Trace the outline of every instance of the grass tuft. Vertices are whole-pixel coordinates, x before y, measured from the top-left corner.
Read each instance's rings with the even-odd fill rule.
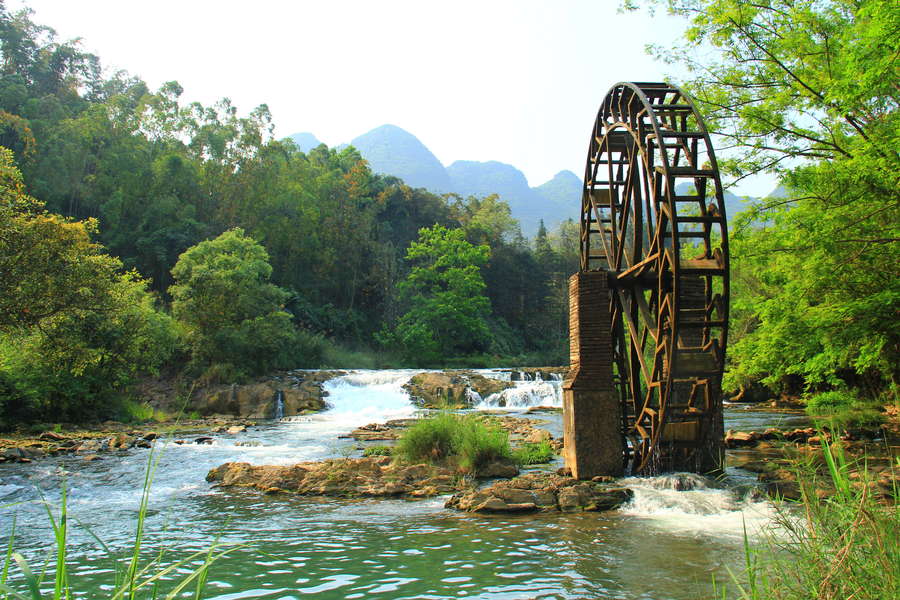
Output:
[[[501,429],[490,425],[473,415],[460,416],[449,413],[442,413],[435,417],[421,420],[408,429],[400,439],[396,447],[395,455],[402,460],[409,462],[425,461],[433,463],[453,463],[466,472],[472,472],[489,462],[504,458],[508,459],[512,456],[507,433]]]
[[[547,439],[540,442],[536,443],[525,443],[519,448],[513,451],[513,458],[518,464],[522,465],[545,464],[551,462],[557,454]]]

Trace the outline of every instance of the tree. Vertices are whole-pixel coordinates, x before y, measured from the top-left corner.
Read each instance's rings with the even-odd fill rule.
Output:
[[[0,331],[33,326],[57,315],[78,310],[101,312],[109,311],[109,288],[115,281],[120,262],[105,253],[103,247],[93,242],[90,237],[96,230],[96,221],[73,221],[45,211],[42,203],[26,194],[21,174],[14,164],[11,150],[0,147]]]
[[[860,385],[873,396],[900,384],[900,275],[900,192],[898,188],[900,133],[898,67],[900,52],[900,13],[894,3],[877,0],[667,0],[654,3],[690,20],[682,48],[654,50],[659,57],[686,65],[693,76],[686,84],[713,132],[725,140],[727,156],[719,165],[737,178],[764,171],[780,176],[785,194],[763,201],[733,226],[732,255],[736,276],[733,312],[737,320],[727,383],[734,385],[760,380],[777,390],[793,379],[808,387]]]
[[[409,304],[409,310],[401,316],[393,332],[383,332],[381,339],[400,350],[409,360],[421,363],[432,363],[443,357],[460,355],[486,350],[492,336],[487,320],[490,313],[490,302],[484,294],[485,286],[480,270],[490,257],[490,249],[485,245],[476,246],[466,241],[464,230],[436,226],[420,229],[418,240],[411,243],[405,256],[414,266],[399,288]]]
[[[122,272],[121,262],[105,253],[105,249],[90,239],[97,225],[92,221],[73,221],[45,211],[41,202],[25,194],[22,179],[9,150],[0,148],[0,423],[43,418],[82,420],[114,413],[114,397],[140,373],[157,370],[174,350],[174,329],[170,317],[157,310],[143,280],[134,272]]]
[[[269,282],[272,271],[266,250],[257,242],[237,228],[225,232],[216,238],[198,243],[180,256],[172,272],[175,282],[170,288],[173,315],[184,328],[193,369],[206,372],[209,379],[223,378],[231,379],[260,374],[272,369],[297,367],[301,361],[315,362],[318,357],[301,354],[311,351],[309,339],[298,334],[283,306],[290,294]]]

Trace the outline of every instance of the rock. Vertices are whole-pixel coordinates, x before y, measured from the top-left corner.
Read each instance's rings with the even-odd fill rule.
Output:
[[[327,407],[323,383],[344,373],[340,371],[316,371],[312,372],[292,372],[289,378],[270,378],[243,385],[215,385],[194,391],[189,408],[205,416],[224,415],[254,419],[269,419],[275,417],[276,399],[280,394],[282,404],[283,416],[288,417],[322,410]]]
[[[508,459],[499,459],[486,464],[477,469],[476,476],[484,478],[506,478],[515,477],[519,472],[517,465],[512,461]]]
[[[552,440],[552,435],[547,431],[543,429],[536,429],[536,428],[526,436],[524,440],[527,443],[539,443]]]
[[[144,434],[143,439],[147,441],[152,441],[156,440],[159,436],[159,434],[155,432],[146,432],[148,433]]]
[[[254,466],[247,463],[227,463],[211,470],[207,476],[207,481],[214,482],[220,487],[234,486],[255,488],[268,493],[286,492],[304,495],[348,497],[401,497],[418,498],[451,493],[466,488],[465,482],[449,469],[422,464],[418,465],[400,465],[393,463],[390,457],[368,457],[370,458],[337,459],[315,462],[298,463],[290,466]]]
[[[414,402],[426,408],[468,407],[471,403],[466,391],[469,387],[468,379],[460,373],[452,372],[431,372],[414,375],[403,387],[408,391]]]
[[[759,435],[755,432],[737,432],[733,430],[728,430],[725,435],[725,440],[724,440],[726,448],[749,447],[755,446],[759,439]]]
[[[235,443],[235,446],[244,447],[261,447],[262,443],[258,441],[252,440],[247,441],[239,441]]]
[[[102,442],[95,439],[89,439],[81,442],[75,449],[76,452],[81,452],[94,453],[98,451],[105,450],[104,444]]]
[[[192,441],[196,444],[205,444],[210,445],[214,442],[214,438],[207,436],[202,436],[197,438],[196,438]]]
[[[29,457],[28,453],[25,449],[18,447],[11,447],[3,450],[2,456],[8,461],[13,462],[19,462]]]
[[[82,457],[82,460],[86,462],[90,462],[99,460],[103,460],[102,459],[99,455],[94,454],[90,454]]]
[[[572,478],[544,472],[546,473],[528,473],[511,480],[499,482],[485,488],[457,493],[446,503],[445,507],[470,512],[519,512],[528,510],[557,511],[569,512],[611,510],[627,502],[634,494],[628,489],[599,483],[578,481]]]
[[[138,448],[149,449],[147,448],[152,448],[152,446],[151,442],[144,440],[140,440],[136,442],[134,446]]]
[[[122,450],[127,449],[133,446],[135,442],[135,438],[123,433],[119,433],[109,440],[109,446],[112,448],[116,448]]]
[[[67,437],[59,433],[50,431],[44,431],[39,437],[40,440],[49,441],[63,441],[68,439]]]
[[[476,507],[472,509],[472,512],[489,513],[529,512],[539,510],[535,504],[530,502],[518,503],[508,503],[491,495],[490,497]]]
[[[225,432],[232,435],[245,432],[247,429],[247,427],[243,425],[236,425],[226,428]]]

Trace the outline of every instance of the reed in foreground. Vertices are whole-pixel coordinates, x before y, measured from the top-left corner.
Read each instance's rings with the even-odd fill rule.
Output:
[[[865,467],[857,470],[858,478],[851,478],[851,468],[839,445],[823,444],[823,451],[829,477],[836,491],[831,497],[823,498],[816,494],[815,476],[812,471],[803,472],[801,480],[802,497],[796,506],[785,505],[778,511],[774,531],[757,547],[752,547],[745,535],[745,570],[742,576],[734,576],[740,600],[893,600],[900,597],[900,512],[896,502],[889,505],[878,503],[872,492],[872,482],[867,478]],[[892,497],[899,498],[895,484]],[[730,596],[723,591],[722,598]]]
[[[182,559],[166,564],[164,552],[153,552],[153,558],[142,561],[141,555],[151,486],[159,455],[151,450],[144,476],[143,491],[135,525],[134,541],[130,552],[122,557],[89,529],[85,529],[101,547],[115,566],[109,596],[110,600],[136,600],[140,598],[158,598],[173,599],[192,589],[194,600],[201,600],[210,566],[224,556],[244,546],[213,543],[209,549],[192,553]],[[39,570],[35,570],[25,557],[15,549],[16,537],[14,519],[0,575],[0,597],[4,600],[65,600],[97,590],[79,590],[69,579],[67,561],[70,516],[67,511],[67,493],[63,485],[57,511],[46,501],[42,499],[52,530],[53,539],[48,541],[47,546],[55,549]],[[198,567],[192,567],[197,560],[202,560]],[[17,505],[8,505],[0,509],[9,509]]]

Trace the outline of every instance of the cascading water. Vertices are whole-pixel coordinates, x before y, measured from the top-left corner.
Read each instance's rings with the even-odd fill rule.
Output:
[[[476,409],[495,409],[499,408],[516,409],[525,409],[535,407],[562,407],[562,378],[557,374],[551,374],[550,380],[544,380],[540,371],[536,371],[533,377],[527,373],[521,373],[510,379],[501,379],[506,381],[512,381],[513,386],[500,392],[489,395],[479,403],[473,404]],[[482,372],[485,376],[500,379],[488,371]]]
[[[276,393],[274,403],[274,419],[279,420],[284,418],[284,394],[282,390],[278,390]]]

